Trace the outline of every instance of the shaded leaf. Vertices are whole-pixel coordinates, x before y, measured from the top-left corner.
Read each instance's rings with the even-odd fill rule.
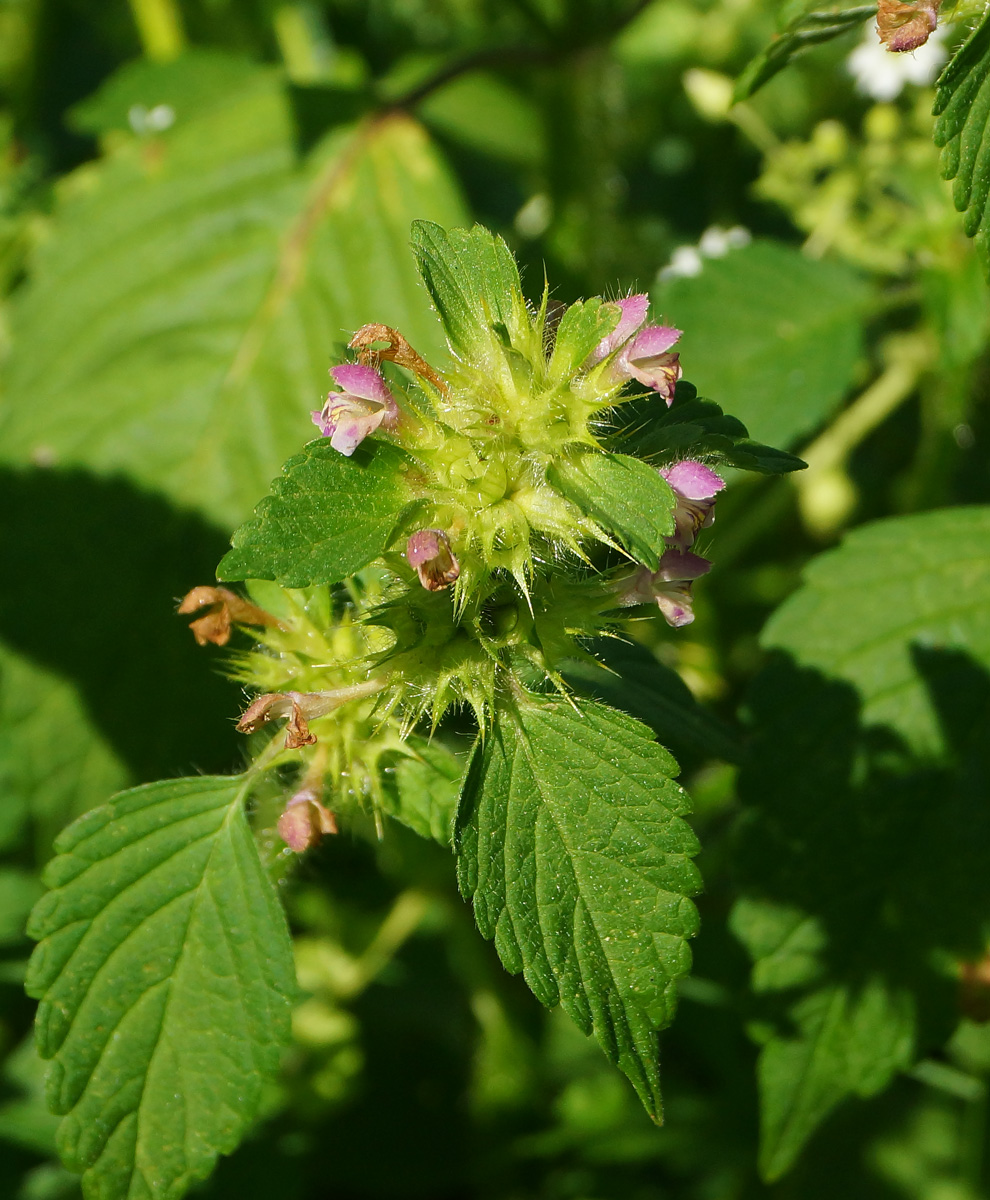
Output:
[[[21,463],[38,454],[105,472],[119,472],[205,511],[228,528],[244,518],[284,459],[312,434],[309,411],[318,407],[328,386],[327,368],[352,330],[371,320],[397,327],[425,354],[442,345],[407,249],[409,222],[425,214],[453,223],[463,218],[460,196],[419,124],[398,114],[333,132],[305,161],[297,159],[292,111],[277,73],[259,67],[219,102],[153,138],[118,138],[104,160],[68,181],[29,282],[12,304],[13,343],[0,415],[0,444],[6,459]]]
[[[257,1114],[263,1080],[274,1072],[289,1031],[289,1002],[296,994],[291,949],[284,916],[262,867],[243,810],[245,780],[203,777],[155,784],[127,791],[79,820],[61,835],[44,880],[53,889],[35,908],[28,931],[40,940],[30,964],[27,989],[40,1000],[35,1033],[41,1056],[54,1059],[47,1080],[48,1104],[64,1117],[58,1132],[58,1149],[67,1166],[83,1174],[88,1194],[110,1200],[182,1196],[190,1184],[208,1174],[218,1154],[231,1152]]]
[[[286,463],[281,476],[272,483],[272,494],[259,503],[254,517],[234,533],[233,546],[217,567],[220,580],[269,579],[289,588],[337,583],[365,566],[385,550],[409,497],[400,473],[408,460],[398,448],[383,442],[366,443],[351,457],[342,456],[325,439],[310,444]]]
[[[655,571],[666,546],[664,538],[674,533],[674,510],[676,498],[671,488],[657,470],[639,459],[621,455],[587,452],[575,457],[555,460],[548,472],[548,479],[560,492],[617,539],[634,559]]]
[[[677,765],[639,722],[591,701],[566,702],[532,697],[499,714],[469,767],[461,797],[457,823],[458,878],[463,895],[472,899],[479,930],[494,943],[507,970],[522,974],[542,1004],[560,1005],[587,1035],[593,1033],[606,1053],[628,1075],[647,1110],[656,1120],[662,1114],[655,1030],[670,1024],[676,1000],[675,980],[690,968],[688,939],[697,929],[697,913],[689,898],[701,884],[690,858],[697,850],[696,839],[683,818],[689,798],[671,779]]]
[[[853,684],[862,698],[864,722],[891,726],[917,753],[929,753],[944,746],[943,729],[912,647],[962,650],[981,663],[990,664],[990,507],[963,507],[882,520],[852,531],[839,548],[818,556],[805,570],[803,586],[771,617],[762,634],[762,645],[788,650],[798,662]]]
[[[443,845],[450,845],[453,839],[453,824],[464,764],[458,757],[439,743],[414,736],[406,740],[406,748],[414,752],[415,757],[404,755],[384,777],[385,811],[423,837],[432,839]]]

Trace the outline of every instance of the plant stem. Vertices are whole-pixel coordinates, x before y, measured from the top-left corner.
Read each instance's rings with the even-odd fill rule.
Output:
[[[175,59],[187,46],[180,9],[176,0],[130,0],[130,5],[145,55],[152,61],[165,62]]]

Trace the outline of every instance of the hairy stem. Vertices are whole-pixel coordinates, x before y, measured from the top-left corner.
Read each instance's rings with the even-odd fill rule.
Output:
[[[186,39],[180,10],[176,0],[130,0],[131,9],[145,55],[153,61],[166,62],[175,59],[186,47]]]

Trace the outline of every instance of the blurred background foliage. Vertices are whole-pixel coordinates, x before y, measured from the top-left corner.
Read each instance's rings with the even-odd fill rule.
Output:
[[[558,299],[649,288],[657,310],[681,329],[685,375],[764,441],[801,453],[810,469],[787,481],[732,481],[706,545],[716,568],[698,589],[696,624],[677,633],[635,625],[636,650],[612,649],[625,682],[608,697],[649,721],[682,760],[703,844],[702,932],[676,1024],[661,1041],[668,1122],[654,1129],[624,1081],[559,1013],[545,1013],[476,934],[444,849],[396,827],[379,843],[371,826],[325,841],[286,887],[305,999],[295,1015],[295,1044],[257,1132],[196,1194],[212,1198],[538,1197],[544,1200],[732,1200],[757,1197],[971,1200],[986,1196],[989,1062],[987,732],[990,708],[990,436],[987,290],[931,145],[931,78],[966,30],[961,20],[915,58],[884,59],[867,19],[797,60],[749,99],[733,104],[733,81],[801,5],[737,0],[0,0],[0,855],[0,1194],[13,1200],[71,1200],[79,1187],[57,1164],[21,983],[29,947],[21,931],[55,834],[71,818],[131,781],[237,766],[237,690],[170,612],[178,595],[211,579],[231,529],[248,514],[285,457],[306,439],[330,361],[360,323],[387,321],[429,356],[440,341],[406,246],[410,220],[482,221],[509,239],[537,296],[546,274]],[[857,526],[882,519],[818,561],[800,586],[804,565]]]

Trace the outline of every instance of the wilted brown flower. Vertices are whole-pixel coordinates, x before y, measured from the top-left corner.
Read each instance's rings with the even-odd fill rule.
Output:
[[[877,29],[881,42],[892,52],[911,52],[925,44],[936,28],[941,0],[919,0],[915,3],[905,3],[900,0],[878,0]]]
[[[222,646],[228,643],[233,624],[254,625],[281,627],[280,623],[275,617],[229,590],[224,588],[203,585],[193,588],[182,600],[177,611],[183,615],[199,612],[200,616],[189,624],[198,645],[210,643]]]
[[[447,383],[426,361],[397,330],[380,323],[372,323],[364,326],[355,333],[349,343],[349,348],[357,349],[360,362],[376,365],[382,360],[390,361],[409,370],[430,383],[439,391],[445,393],[448,389]],[[373,348],[374,343],[386,343],[385,348]]]
[[[314,743],[318,740],[308,727],[308,721],[324,716],[351,700],[366,697],[382,689],[384,682],[380,680],[370,680],[363,683],[326,691],[307,693],[292,691],[269,693],[258,696],[239,718],[237,730],[244,733],[252,733],[272,719],[287,717],[285,749],[297,749]]]

